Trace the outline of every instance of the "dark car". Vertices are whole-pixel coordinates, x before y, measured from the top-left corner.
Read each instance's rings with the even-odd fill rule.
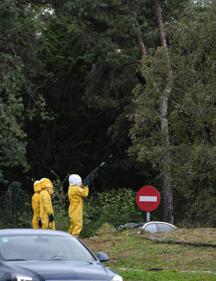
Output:
[[[108,260],[108,256],[104,252],[99,252],[96,257],[83,242],[67,233],[59,231],[24,229],[9,229],[7,230],[0,230],[0,281],[65,281],[79,280],[82,281],[106,281],[124,281],[121,277],[103,265],[101,262]]]

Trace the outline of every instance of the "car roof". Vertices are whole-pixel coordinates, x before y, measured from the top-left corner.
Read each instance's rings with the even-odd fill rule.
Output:
[[[151,221],[146,223],[142,226],[145,226],[149,224],[158,223],[166,224],[172,226],[173,227],[177,227],[175,226],[174,225],[167,222],[159,221]]]
[[[16,228],[18,229],[0,229],[0,236],[11,235],[39,235],[60,236],[72,237],[71,235],[67,233],[62,231],[52,230],[34,229]]]

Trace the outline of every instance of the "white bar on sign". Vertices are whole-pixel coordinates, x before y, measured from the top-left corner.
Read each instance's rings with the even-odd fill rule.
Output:
[[[139,199],[140,202],[157,202],[157,196],[140,196]]]

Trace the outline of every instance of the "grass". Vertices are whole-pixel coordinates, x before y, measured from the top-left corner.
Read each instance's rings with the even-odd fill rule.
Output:
[[[109,256],[110,260],[106,265],[110,267],[124,277],[124,281],[142,281],[173,280],[178,281],[183,280],[216,281],[216,248],[174,244],[156,243],[145,239],[141,236],[137,235],[137,231],[133,231],[115,232],[112,228],[109,232],[106,227],[106,233],[101,232],[99,236],[84,240],[87,245],[95,252],[100,251],[106,252]],[[215,229],[197,229],[195,230],[186,230],[170,233],[168,239],[194,241],[194,242],[207,240],[211,243],[216,243]],[[165,237],[165,235],[161,235],[161,237]]]
[[[206,273],[196,273],[178,272],[172,271],[152,272],[140,272],[135,270],[131,271],[124,271],[118,270],[118,272],[124,279],[124,281],[174,281],[172,280],[179,281],[186,281],[184,280],[191,281],[214,281],[216,280],[216,276]]]
[[[216,229],[212,228],[198,228],[196,229],[179,229],[173,232],[165,233],[162,234],[162,233],[158,235],[159,238],[164,239],[169,239],[183,241],[187,241],[197,243],[204,243],[202,242],[216,244]]]

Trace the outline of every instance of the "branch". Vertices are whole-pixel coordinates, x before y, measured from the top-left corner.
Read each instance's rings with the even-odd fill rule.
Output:
[[[141,58],[143,56],[147,56],[147,53],[145,45],[143,40],[140,34],[141,33],[137,33],[136,35],[140,49]]]
[[[161,41],[162,46],[167,49],[167,45],[166,36],[165,32],[164,27],[162,16],[162,11],[161,6],[159,0],[155,0],[156,8],[156,13],[158,21],[159,29],[160,33]]]

